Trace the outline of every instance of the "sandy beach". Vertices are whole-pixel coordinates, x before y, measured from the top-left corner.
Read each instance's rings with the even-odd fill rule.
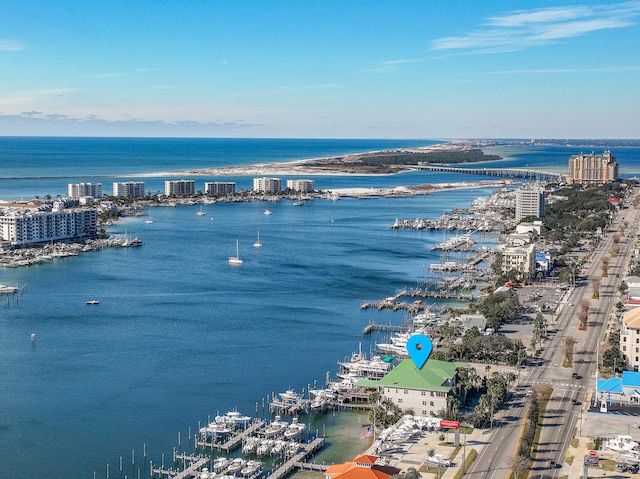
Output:
[[[367,160],[386,155],[423,155],[436,152],[460,152],[479,147],[473,142],[453,142],[451,143],[432,145],[424,147],[374,151],[338,156],[298,160],[286,162],[269,163],[228,167],[217,167],[188,170],[179,170],[135,175],[142,177],[184,176],[254,176],[277,175],[289,176],[302,175],[306,176],[323,175],[360,175],[386,175],[415,170],[412,165],[398,164],[390,164],[374,167],[364,164]]]

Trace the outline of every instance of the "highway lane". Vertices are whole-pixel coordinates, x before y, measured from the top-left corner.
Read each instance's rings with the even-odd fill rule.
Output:
[[[589,387],[594,390],[599,348],[605,339],[606,326],[616,302],[616,292],[620,281],[627,273],[626,268],[638,230],[640,211],[632,207],[617,212],[585,270],[580,274],[586,279],[567,292],[560,306],[560,310],[542,354],[543,365],[527,371],[521,387],[515,396],[517,402],[508,409],[497,414],[496,428],[488,433],[487,445],[481,449],[478,457],[466,475],[474,478],[501,479],[509,476],[509,459],[517,453],[515,449],[527,407],[525,394],[529,388],[553,387],[547,411],[543,420],[543,427],[535,460],[532,465],[531,477],[560,477],[561,467],[551,467],[551,460],[561,465],[570,441],[583,418],[582,412]],[[609,257],[614,242],[614,236],[624,221],[628,221],[630,234],[620,244],[620,252],[617,257]],[[590,302],[587,331],[578,331],[576,311],[582,299]],[[575,339],[573,368],[562,367],[567,336]],[[600,298],[596,300],[591,299],[592,289],[590,282],[592,278],[600,278]],[[602,277],[602,259],[606,256],[610,258],[607,277]],[[630,205],[638,193],[637,188],[626,203]],[[571,377],[574,371],[580,378]]]

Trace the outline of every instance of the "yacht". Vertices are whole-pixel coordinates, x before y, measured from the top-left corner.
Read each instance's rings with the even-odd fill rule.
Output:
[[[234,265],[240,265],[244,262],[243,261],[239,256],[239,244],[237,239],[236,242],[236,256],[230,256],[228,259],[229,264]]]
[[[259,461],[248,460],[246,465],[241,471],[242,476],[246,477],[250,477],[262,470],[262,463]]]
[[[268,209],[267,208],[264,212],[265,215],[270,215],[273,213]]]
[[[284,433],[287,428],[289,424],[285,421],[282,421],[280,416],[278,414],[273,422],[271,422],[269,426],[265,429],[264,434],[265,437],[275,437],[280,435]]]
[[[284,433],[285,438],[290,440],[292,439],[296,439],[302,434],[305,429],[305,424],[299,423],[297,418],[293,418],[292,422],[287,428]]]
[[[234,475],[242,470],[246,465],[246,460],[245,460],[241,458],[234,458],[230,463],[227,469],[226,473],[230,475]]]

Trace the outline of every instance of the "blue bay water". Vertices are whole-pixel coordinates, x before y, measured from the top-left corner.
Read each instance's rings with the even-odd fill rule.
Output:
[[[315,381],[322,385],[327,371],[335,376],[338,361],[359,347],[369,352],[377,338],[362,337],[362,330],[369,320],[400,322],[403,314],[359,310],[361,301],[381,299],[421,280],[429,263],[441,260],[429,247],[444,238],[442,233],[389,229],[395,218],[436,217],[455,206],[466,207],[476,197],[489,195],[490,188],[444,192],[411,198],[315,200],[295,208],[290,201],[206,205],[204,216],[196,216],[197,206],[152,209],[153,224],[146,224],[143,218],[125,218],[110,228],[111,234],[137,236],[145,242],[141,248],[106,249],[27,268],[0,270],[0,284],[28,284],[25,293],[10,300],[0,312],[0,478],[31,477],[76,479],[105,476],[105,466],[110,463],[111,477],[120,477],[117,466],[122,455],[130,465],[132,449],[140,463],[144,444],[148,459],[159,465],[161,454],[170,457],[180,431],[184,447],[189,428],[193,434],[207,416],[235,408],[246,414],[262,414],[262,398],[289,388],[300,390]],[[40,187],[58,185],[62,195],[75,171],[94,179],[112,174],[168,170],[276,161],[392,147],[394,142],[360,142],[352,148],[342,141],[311,147],[273,140],[271,151],[278,154],[251,153],[251,140],[238,161],[237,152],[219,153],[215,164],[209,163],[209,152],[199,141],[177,140],[178,146],[169,141],[144,140],[154,154],[132,166],[126,145],[109,150],[107,139],[96,152],[95,145],[70,146],[61,139],[53,159],[35,138],[8,149],[0,138],[3,179],[12,176],[26,179],[2,180],[1,196],[24,189],[26,197],[47,194]],[[316,187],[378,186],[476,180],[480,177],[419,172],[389,177],[316,177]],[[566,163],[566,151],[526,153],[530,166]],[[244,263],[239,269],[229,266],[227,257],[234,254],[237,238]],[[77,150],[63,169],[52,166],[66,148]],[[94,163],[103,151],[116,151],[106,165]],[[32,158],[34,162],[10,166],[11,174],[3,167],[17,158]],[[263,248],[252,248],[259,230]],[[86,306],[88,299],[100,299],[99,306]],[[324,424],[321,420],[309,426],[314,430]],[[274,213],[269,216],[262,214],[266,207]],[[237,139],[232,151],[244,143]],[[155,164],[154,156],[165,158]]]

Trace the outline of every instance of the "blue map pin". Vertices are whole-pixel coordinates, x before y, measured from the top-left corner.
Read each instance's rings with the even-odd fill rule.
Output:
[[[432,350],[432,342],[427,336],[420,334],[416,334],[409,337],[406,344],[407,351],[409,355],[418,369],[422,368],[429,356]]]

